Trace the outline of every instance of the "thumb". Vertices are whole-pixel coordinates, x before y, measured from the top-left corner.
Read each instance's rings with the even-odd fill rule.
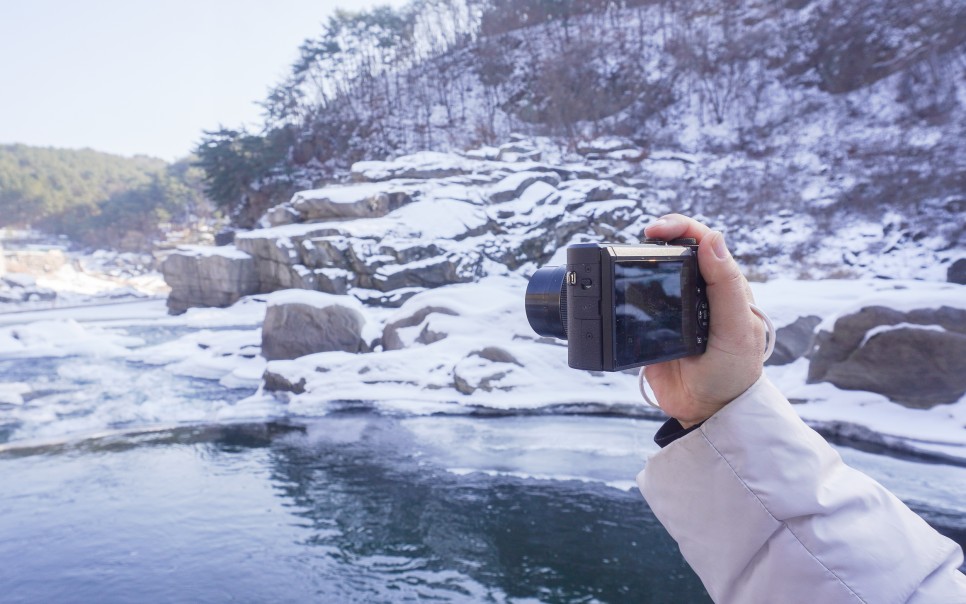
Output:
[[[698,261],[701,273],[706,282],[710,309],[710,345],[735,354],[744,353],[751,346],[758,347],[753,342],[757,340],[755,323],[757,319],[750,309],[749,287],[736,262],[727,248],[724,236],[721,232],[714,231],[701,240],[698,253]]]

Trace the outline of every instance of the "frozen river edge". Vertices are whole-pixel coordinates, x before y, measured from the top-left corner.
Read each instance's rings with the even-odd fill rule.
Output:
[[[642,404],[632,375],[620,374],[590,376],[566,368],[565,347],[527,342],[512,351],[524,363],[516,390],[477,391],[469,395],[434,385],[431,378],[402,378],[403,372],[418,373],[425,364],[427,376],[463,362],[474,337],[501,344],[499,337],[520,346],[523,317],[511,317],[516,299],[512,283],[488,302],[505,326],[495,334],[479,335],[480,317],[444,317],[463,320],[466,335],[452,329],[449,339],[407,350],[362,354],[322,353],[291,361],[266,362],[260,355],[261,330],[267,296],[251,296],[226,309],[193,309],[181,316],[168,316],[160,299],[0,314],[0,359],[76,359],[158,369],[164,375],[172,374],[212,382],[210,388],[230,388],[232,401],[206,402],[192,410],[190,402],[122,410],[120,417],[91,413],[91,409],[74,409],[70,415],[95,415],[101,423],[64,421],[61,431],[49,421],[40,431],[24,430],[16,440],[55,439],[75,433],[93,433],[120,425],[135,427],[189,423],[256,421],[288,417],[317,417],[348,408],[370,408],[389,415],[585,415],[659,419],[663,416]],[[787,395],[806,422],[830,439],[914,459],[966,466],[966,400],[925,410],[901,407],[873,393],[840,390],[826,383],[806,384],[807,360],[801,359],[791,364],[765,367],[769,378]],[[842,282],[804,282],[814,292],[812,301],[802,301],[792,282],[753,284],[758,301],[780,324],[799,314],[792,302],[829,314],[815,302],[814,289],[841,289]],[[292,378],[304,373],[321,383],[301,394],[264,392],[262,378],[267,368],[286,371]],[[32,385],[2,375],[4,404],[14,416],[28,407],[23,400],[40,403]],[[367,329],[376,333],[391,318],[391,310],[369,314]],[[870,284],[854,282],[852,289],[871,288]],[[164,334],[144,338],[143,333],[162,330]],[[817,300],[830,307],[830,296]]]

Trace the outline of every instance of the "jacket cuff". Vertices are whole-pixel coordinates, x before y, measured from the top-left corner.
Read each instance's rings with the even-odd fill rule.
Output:
[[[689,428],[684,428],[677,419],[671,418],[664,423],[655,434],[654,438],[654,442],[663,448],[669,445],[678,439],[698,429],[705,422],[701,422]]]

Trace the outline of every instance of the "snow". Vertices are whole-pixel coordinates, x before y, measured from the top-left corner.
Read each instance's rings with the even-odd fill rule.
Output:
[[[302,199],[309,200],[317,199],[330,201],[335,204],[352,204],[378,195],[386,191],[386,187],[379,183],[362,183],[350,185],[334,185],[322,189],[303,191],[296,193],[292,200],[293,205]]]
[[[917,309],[937,309],[945,306],[956,308],[966,309],[966,286],[949,283],[941,283],[912,281],[910,282],[891,282],[892,287],[876,287],[861,297],[851,299],[841,306],[837,313],[826,316],[817,329],[831,331],[836,320],[841,316],[854,313],[864,308],[876,306],[883,306],[902,312],[907,312]]]
[[[519,198],[520,203],[527,205],[534,206],[543,202],[557,191],[555,187],[542,181],[538,181],[526,188],[521,194]]]
[[[939,325],[917,324],[903,322],[893,325],[880,325],[868,331],[865,335],[859,347],[864,346],[871,339],[881,334],[901,329],[916,329],[921,330],[934,331],[942,333],[946,332],[945,328]]]
[[[375,161],[364,161],[353,164],[350,172],[358,178],[373,181],[382,181],[391,179],[410,171],[425,171],[463,173],[470,173],[486,163],[477,160],[465,159],[451,154],[432,151],[422,151],[400,157],[391,162]]]
[[[353,400],[390,415],[406,417],[423,431],[432,429],[428,417],[442,413],[457,416],[485,409],[506,413],[596,411],[657,420],[661,414],[643,405],[631,373],[594,373],[568,369],[564,344],[539,338],[530,330],[521,307],[527,279],[513,274],[421,292],[397,309],[365,308],[368,338],[377,338],[383,327],[431,306],[447,310],[428,314],[419,324],[400,331],[406,349],[358,354],[339,352],[320,353],[288,361],[266,361],[260,356],[261,322],[267,305],[287,303],[359,305],[354,297],[295,290],[245,298],[228,309],[192,309],[179,317],[168,317],[158,307],[131,308],[126,317],[110,308],[90,309],[82,321],[58,318],[36,320],[46,313],[25,314],[23,323],[0,327],[0,358],[78,357],[77,378],[84,376],[84,363],[111,357],[158,368],[170,374],[217,381],[228,388],[245,388],[256,393],[234,404],[204,403],[192,411],[188,401],[162,398],[137,411],[138,421],[223,421],[227,418],[310,417],[332,413]],[[766,374],[793,401],[801,417],[819,427],[831,422],[851,422],[916,449],[966,459],[966,399],[927,410],[905,408],[873,393],[840,390],[826,383],[806,384],[807,360],[801,359],[789,365],[766,367]],[[915,281],[853,280],[802,281],[783,279],[751,285],[757,301],[780,326],[810,314],[827,319],[852,311],[870,300],[900,309],[966,304],[963,286]],[[648,433],[630,445],[618,439],[562,439],[559,446],[595,456],[631,451],[646,456]],[[36,433],[54,435],[57,416],[22,403],[31,386],[18,383],[1,385],[2,403],[23,409],[23,420],[45,425]],[[185,334],[151,346],[119,329],[125,325],[168,325],[191,329]],[[88,420],[67,422],[63,429],[92,429],[132,417],[130,409],[105,407]],[[281,374],[294,383],[304,379],[306,392],[272,394],[259,390],[265,369]],[[531,466],[521,470],[467,460],[454,465],[453,471],[515,472],[534,477],[563,475]],[[553,456],[554,441],[535,433],[531,454]],[[415,341],[425,328],[444,337],[426,345]],[[533,421],[556,423],[560,418],[543,416]],[[472,438],[461,443],[472,450]],[[616,477],[600,477],[606,483]]]
[[[182,245],[176,249],[180,254],[192,257],[223,257],[221,258],[240,260],[251,259],[250,255],[243,251],[239,250],[234,246],[229,245],[223,246]]]
[[[479,206],[459,200],[443,198],[439,199],[429,199],[419,204],[411,204],[402,207],[387,216],[385,220],[374,224],[367,232],[373,235],[387,233],[400,234],[404,233],[411,234],[415,239],[421,236],[445,239],[454,238],[476,228],[482,227],[487,221],[487,215]]]
[[[288,289],[271,293],[266,296],[268,307],[290,304],[299,304],[319,308],[325,308],[331,306],[344,306],[356,310],[362,314],[365,312],[362,305],[355,297],[342,295],[335,295],[317,291],[298,289]]]
[[[510,174],[494,185],[490,189],[490,196],[494,198],[499,198],[511,196],[524,185],[527,180],[534,179],[547,179],[547,173],[528,171],[521,171]],[[534,184],[542,184],[550,190],[543,195],[544,198],[556,189],[547,183],[539,182]],[[531,193],[531,196],[536,194]],[[554,180],[560,180],[555,178]]]
[[[0,382],[0,404],[15,405],[22,405],[24,402],[23,395],[32,392],[32,387],[28,384],[21,382]]]
[[[71,318],[64,320],[44,320],[21,325],[0,328],[0,358],[20,358],[76,356],[109,357],[126,355],[129,348],[142,343],[139,339],[117,334],[98,327],[86,327]]]

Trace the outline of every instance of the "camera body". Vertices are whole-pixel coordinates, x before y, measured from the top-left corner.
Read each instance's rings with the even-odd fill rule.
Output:
[[[710,318],[705,284],[697,263],[697,243],[693,238],[668,241],[647,239],[642,244],[578,244],[567,247],[567,265],[563,267],[545,267],[537,271],[528,284],[526,304],[528,320],[538,334],[566,339],[568,343],[568,363],[571,368],[604,371],[617,371],[704,353],[707,344]]]

